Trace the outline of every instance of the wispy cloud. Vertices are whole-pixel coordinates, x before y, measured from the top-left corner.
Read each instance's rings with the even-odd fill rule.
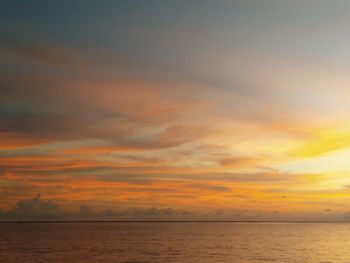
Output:
[[[2,33],[0,40],[0,57],[10,56],[14,56],[20,59],[31,60],[42,64],[47,66],[66,69],[76,69],[83,68],[83,64],[78,62],[74,56],[68,54],[67,50],[58,47],[50,46],[47,44],[39,44],[37,40],[33,40],[28,37],[28,33],[8,32],[2,27],[0,29]]]

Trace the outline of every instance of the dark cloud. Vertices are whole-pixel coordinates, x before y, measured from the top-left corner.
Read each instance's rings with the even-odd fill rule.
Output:
[[[60,208],[57,204],[51,201],[42,200],[39,194],[38,196],[32,199],[28,200],[24,200],[18,201],[13,209],[6,214],[8,217],[12,218],[35,219],[49,219],[60,218],[64,216],[66,212]]]
[[[232,213],[228,213],[221,209],[217,209],[209,212],[196,212],[185,210],[178,210],[171,208],[158,208],[154,207],[150,208],[134,208],[118,210],[110,209],[96,210],[88,205],[82,204],[77,211],[69,211],[62,208],[56,203],[53,201],[42,199],[39,195],[32,199],[21,200],[16,203],[15,207],[8,211],[0,210],[0,221],[43,220],[136,220],[156,220],[218,220],[229,219],[233,220]]]
[[[142,208],[138,208],[123,210],[117,210],[109,209],[96,211],[88,205],[82,204],[78,211],[74,212],[63,209],[58,204],[53,201],[42,199],[40,195],[39,195],[32,199],[18,201],[12,210],[6,211],[0,210],[0,220],[159,220],[184,219],[197,216],[199,215],[188,211],[177,211],[171,208],[155,208],[155,207],[147,209]]]
[[[230,192],[232,191],[230,187],[228,187],[220,185],[214,185],[200,184],[196,183],[198,184],[192,184],[189,186],[193,189],[198,189],[207,190],[215,192]]]
[[[350,220],[350,212],[345,212],[347,213],[344,213],[343,217],[345,218],[343,219]]]
[[[12,133],[13,134],[31,137],[37,137],[49,139],[67,139],[81,138],[93,136],[89,130],[85,123],[80,120],[74,120],[70,117],[64,116],[46,114],[30,114],[26,112],[20,113],[19,112],[15,115],[7,116],[4,114],[0,114],[0,132]],[[80,131],[80,138],[78,135]]]
[[[262,210],[252,210],[246,209],[242,210],[236,209],[229,209],[217,208],[199,212],[199,211],[175,209],[169,207],[159,208],[155,207],[147,208],[111,209],[95,209],[89,205],[83,204],[75,211],[68,210],[64,209],[55,202],[50,200],[44,200],[39,195],[31,199],[25,199],[18,201],[12,209],[8,210],[0,210],[0,221],[22,221],[31,220],[35,221],[46,220],[78,220],[87,221],[91,220],[122,221],[149,221],[204,220],[249,220],[247,221],[256,220],[327,220],[319,214],[312,214],[301,216],[294,217],[293,213],[287,213],[285,214],[280,211],[276,210],[268,212],[262,212]],[[334,218],[337,220],[350,220],[350,211],[342,215],[344,217]],[[326,212],[332,212],[332,209],[325,209]]]

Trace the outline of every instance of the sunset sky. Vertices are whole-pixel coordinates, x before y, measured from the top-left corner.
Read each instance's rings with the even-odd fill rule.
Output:
[[[234,218],[296,219],[342,219],[350,210],[350,1],[302,0],[290,1],[268,0],[204,1],[133,0],[127,1],[5,1],[0,6],[0,210],[9,210],[20,200],[29,200],[39,194],[46,200],[51,200],[64,209],[74,211],[84,204],[97,209],[166,208],[203,213],[220,210]]]

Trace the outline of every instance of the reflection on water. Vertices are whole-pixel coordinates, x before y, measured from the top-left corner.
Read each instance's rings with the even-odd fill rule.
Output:
[[[336,262],[350,262],[350,224],[322,223],[50,223],[52,224],[0,224],[0,262],[12,263],[69,262],[203,262]]]

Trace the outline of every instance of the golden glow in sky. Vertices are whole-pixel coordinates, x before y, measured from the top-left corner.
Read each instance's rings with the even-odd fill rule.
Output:
[[[350,4],[342,1],[320,2],[316,5],[304,2],[254,1],[181,1],[177,4],[166,1],[137,2],[105,2],[100,5],[88,3],[81,8],[64,1],[50,5],[3,4],[0,51],[2,72],[0,78],[0,209],[11,210],[17,201],[30,199],[39,194],[68,210],[73,210],[85,203],[96,209],[169,208],[197,213],[207,213],[218,209],[234,219],[341,219],[350,209],[350,121],[349,36],[348,31]]]

